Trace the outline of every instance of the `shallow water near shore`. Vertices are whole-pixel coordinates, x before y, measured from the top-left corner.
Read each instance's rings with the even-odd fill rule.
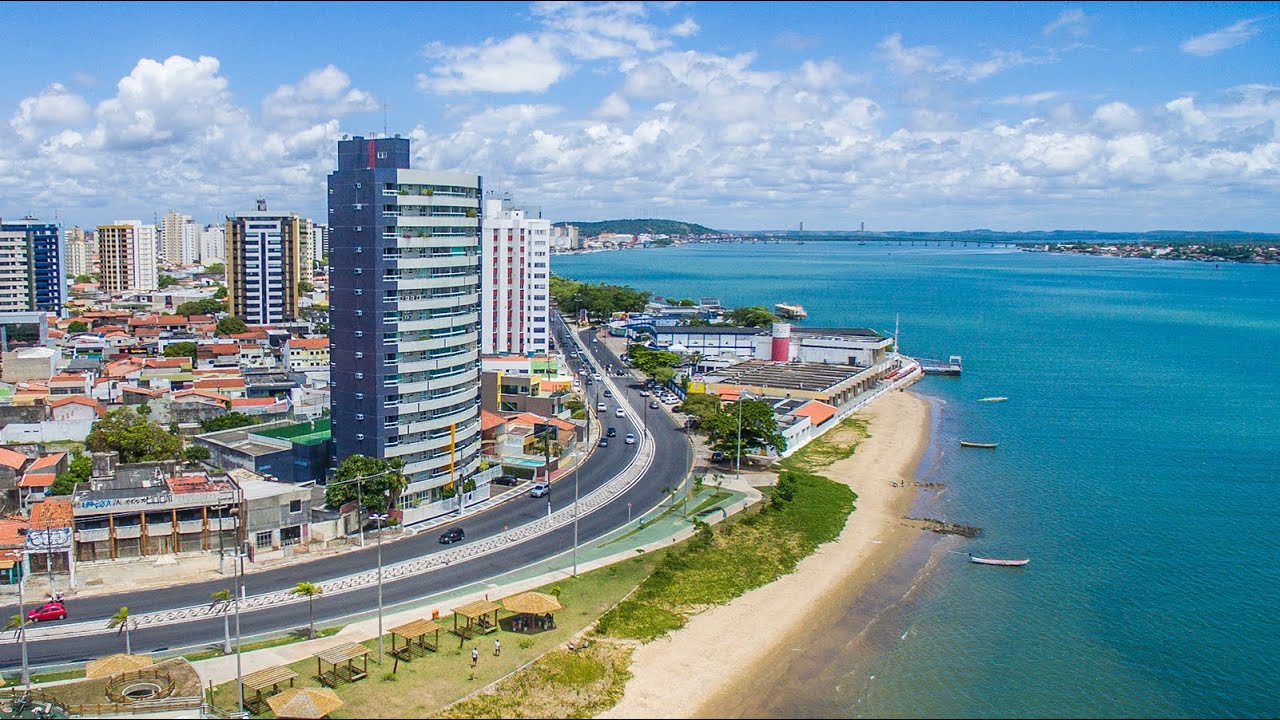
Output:
[[[1280,413],[1280,268],[1051,255],[1002,250],[811,243],[807,244],[694,246],[554,258],[554,272],[583,280],[624,283],[670,297],[718,296],[728,306],[793,302],[806,305],[810,326],[865,326],[892,333],[895,314],[901,314],[903,352],[928,357],[965,356],[962,378],[928,378],[914,389],[947,401],[920,472],[947,486],[922,513],[984,528],[975,540],[951,538],[912,551],[877,587],[836,614],[822,643],[809,644],[804,669],[759,685],[759,714],[782,717],[1217,716],[1260,717],[1280,713],[1280,684],[1268,661],[1280,654],[1272,607],[1280,584],[1279,541],[1273,519],[1280,502],[1280,462],[1274,451]],[[1002,557],[1031,557],[1028,568],[976,567],[951,550]],[[996,450],[960,449],[959,439],[1000,443]],[[1008,396],[1008,403],[977,403],[987,396]]]

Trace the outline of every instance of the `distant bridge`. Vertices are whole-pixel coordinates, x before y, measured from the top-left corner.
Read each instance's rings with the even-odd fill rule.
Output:
[[[878,236],[862,237],[816,237],[812,238],[743,236],[739,237],[689,240],[692,243],[751,244],[795,244],[832,242],[863,245],[874,244],[880,245],[954,247],[1003,247],[1010,248],[1017,247],[1022,243],[1011,240],[932,238],[902,238]]]

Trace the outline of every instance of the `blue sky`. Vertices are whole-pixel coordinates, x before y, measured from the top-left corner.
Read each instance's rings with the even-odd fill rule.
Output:
[[[0,73],[0,217],[30,213],[85,225],[179,209],[210,223],[265,196],[273,206],[324,218],[324,176],[333,168],[336,138],[388,129],[414,139],[415,167],[469,170],[557,221],[646,216],[685,219],[720,228],[852,228],[865,221],[869,229],[1237,229],[1277,231],[1280,204],[1280,3],[874,3],[363,3],[7,3],[0,5],[7,59]]]

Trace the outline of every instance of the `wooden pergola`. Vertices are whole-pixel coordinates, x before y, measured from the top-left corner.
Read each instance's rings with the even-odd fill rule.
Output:
[[[466,640],[476,635],[494,632],[498,629],[498,612],[501,608],[500,604],[487,600],[479,600],[454,609],[454,627],[452,632],[460,637],[460,648]],[[459,617],[466,618],[466,624],[460,628],[458,622]],[[490,614],[494,615],[492,620],[488,619]]]
[[[521,632],[528,632],[554,629],[554,613],[564,609],[556,596],[530,591],[506,598],[500,602],[507,611],[517,614],[511,619],[511,630]]]
[[[409,663],[415,655],[424,657],[428,651],[437,651],[439,644],[439,633],[443,628],[438,623],[421,618],[391,629],[391,653],[395,659],[393,666],[393,674],[398,668],[398,662],[402,659]],[[397,638],[405,640],[404,646],[397,648]],[[435,636],[434,643],[427,640],[427,636],[433,632]]]
[[[369,649],[363,645],[348,642],[318,653],[313,656],[317,659],[317,678],[321,683],[335,688],[341,681],[353,682],[367,677]],[[363,667],[360,671],[354,668],[354,659],[363,659]],[[324,671],[322,666],[327,663],[331,666],[331,671]]]
[[[285,666],[276,666],[254,672],[243,677],[242,684],[245,690],[254,692],[254,699],[247,702],[260,710],[263,702],[263,691],[270,687],[271,695],[278,693],[283,682],[288,681],[291,688],[298,674]],[[249,693],[245,692],[246,698]]]

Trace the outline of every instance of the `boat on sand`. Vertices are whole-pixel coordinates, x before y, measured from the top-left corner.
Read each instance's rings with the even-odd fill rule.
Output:
[[[1029,563],[1029,559],[1018,559],[1014,560],[1008,559],[997,559],[974,556],[970,553],[968,556],[971,563],[980,564],[1002,566],[1024,566]]]
[[[999,443],[985,443],[961,440],[959,444],[963,447],[984,448],[996,448]]]

